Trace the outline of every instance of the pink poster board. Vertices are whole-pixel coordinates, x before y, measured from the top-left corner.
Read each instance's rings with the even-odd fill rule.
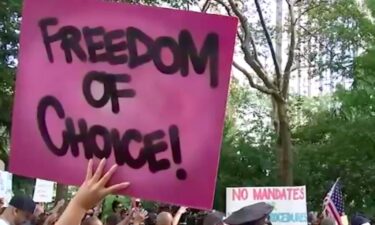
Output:
[[[21,30],[20,53],[20,63],[17,75],[11,146],[10,170],[16,174],[56,181],[65,184],[80,185],[83,180],[88,159],[108,158],[109,164],[117,163],[120,167],[111,182],[130,181],[131,187],[122,193],[146,199],[200,208],[212,208],[225,111],[237,23],[237,18],[166,9],[91,1],[41,0],[25,0]]]

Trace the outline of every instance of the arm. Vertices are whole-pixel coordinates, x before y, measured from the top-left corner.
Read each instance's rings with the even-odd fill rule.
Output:
[[[105,164],[105,158],[100,163],[97,169],[93,175],[92,160],[89,160],[87,172],[85,180],[77,193],[74,197],[70,202],[66,209],[58,220],[55,225],[79,225],[87,210],[88,210],[94,207],[106,196],[111,193],[116,192],[129,186],[129,182],[122,183],[107,187],[106,186],[108,182],[116,170],[117,169],[117,165],[112,166],[108,172],[103,175],[103,172]]]
[[[186,213],[187,208],[185,207],[180,207],[180,208],[176,214],[173,219],[173,225],[178,225],[182,215],[185,213]]]
[[[66,225],[70,224],[73,225],[77,225],[81,224],[81,221],[85,214],[86,210],[79,206],[80,205],[74,202],[70,202],[70,203],[64,212],[56,223],[56,225]]]

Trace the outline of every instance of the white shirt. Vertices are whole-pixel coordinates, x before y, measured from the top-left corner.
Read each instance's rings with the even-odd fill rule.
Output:
[[[0,225],[9,225],[11,224],[7,221],[4,221],[6,220],[0,218]]]

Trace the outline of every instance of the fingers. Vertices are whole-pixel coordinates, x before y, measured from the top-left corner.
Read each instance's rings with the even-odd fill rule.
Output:
[[[130,214],[131,216],[135,214],[136,210],[135,208],[132,208],[130,212]]]
[[[106,161],[106,160],[104,157],[100,162],[92,178],[92,181],[96,183],[101,177],[103,173],[104,168]]]
[[[121,183],[119,184],[113,185],[107,188],[106,191],[107,194],[111,194],[127,188],[130,184],[129,182],[123,182],[125,183]]]
[[[101,186],[105,186],[111,178],[118,167],[116,164],[114,165],[113,165],[107,173],[100,179],[99,183]]]
[[[92,175],[92,169],[93,171],[92,165],[93,163],[91,158],[88,162],[87,170],[86,175],[85,181],[87,181],[91,179]]]
[[[108,172],[107,172],[102,176],[106,161],[106,159],[105,158],[100,161],[100,162],[93,176],[92,173],[93,173],[92,166],[92,160],[89,161],[88,172],[87,170],[86,180],[90,180],[90,183],[97,183],[99,187],[103,187],[104,191],[105,194],[109,194],[114,193],[126,188],[130,185],[129,182],[126,182],[110,186],[110,187],[106,188],[104,188],[109,181],[115,172],[118,167],[116,164],[112,166]]]

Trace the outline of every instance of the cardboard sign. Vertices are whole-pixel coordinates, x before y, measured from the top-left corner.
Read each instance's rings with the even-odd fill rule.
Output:
[[[142,198],[201,208],[212,208],[230,73],[237,25],[237,18],[182,11],[123,4],[116,4],[92,1],[42,0],[25,0],[24,5],[20,46],[20,63],[17,74],[10,161],[11,172],[25,176],[36,177],[79,186],[83,180],[88,159],[108,158],[109,164],[117,163],[120,167],[110,183],[130,181],[132,186],[122,193]]]
[[[231,188],[226,188],[227,210],[227,215],[228,215],[246,206],[261,202],[265,202],[274,206],[274,209],[270,216],[272,224],[277,225],[307,225],[307,216],[306,193],[306,186],[301,186],[299,187],[275,187]]]
[[[51,202],[53,201],[54,191],[54,182],[40,179],[36,179],[36,183],[35,185],[33,199],[35,202],[42,203],[46,203]]]

